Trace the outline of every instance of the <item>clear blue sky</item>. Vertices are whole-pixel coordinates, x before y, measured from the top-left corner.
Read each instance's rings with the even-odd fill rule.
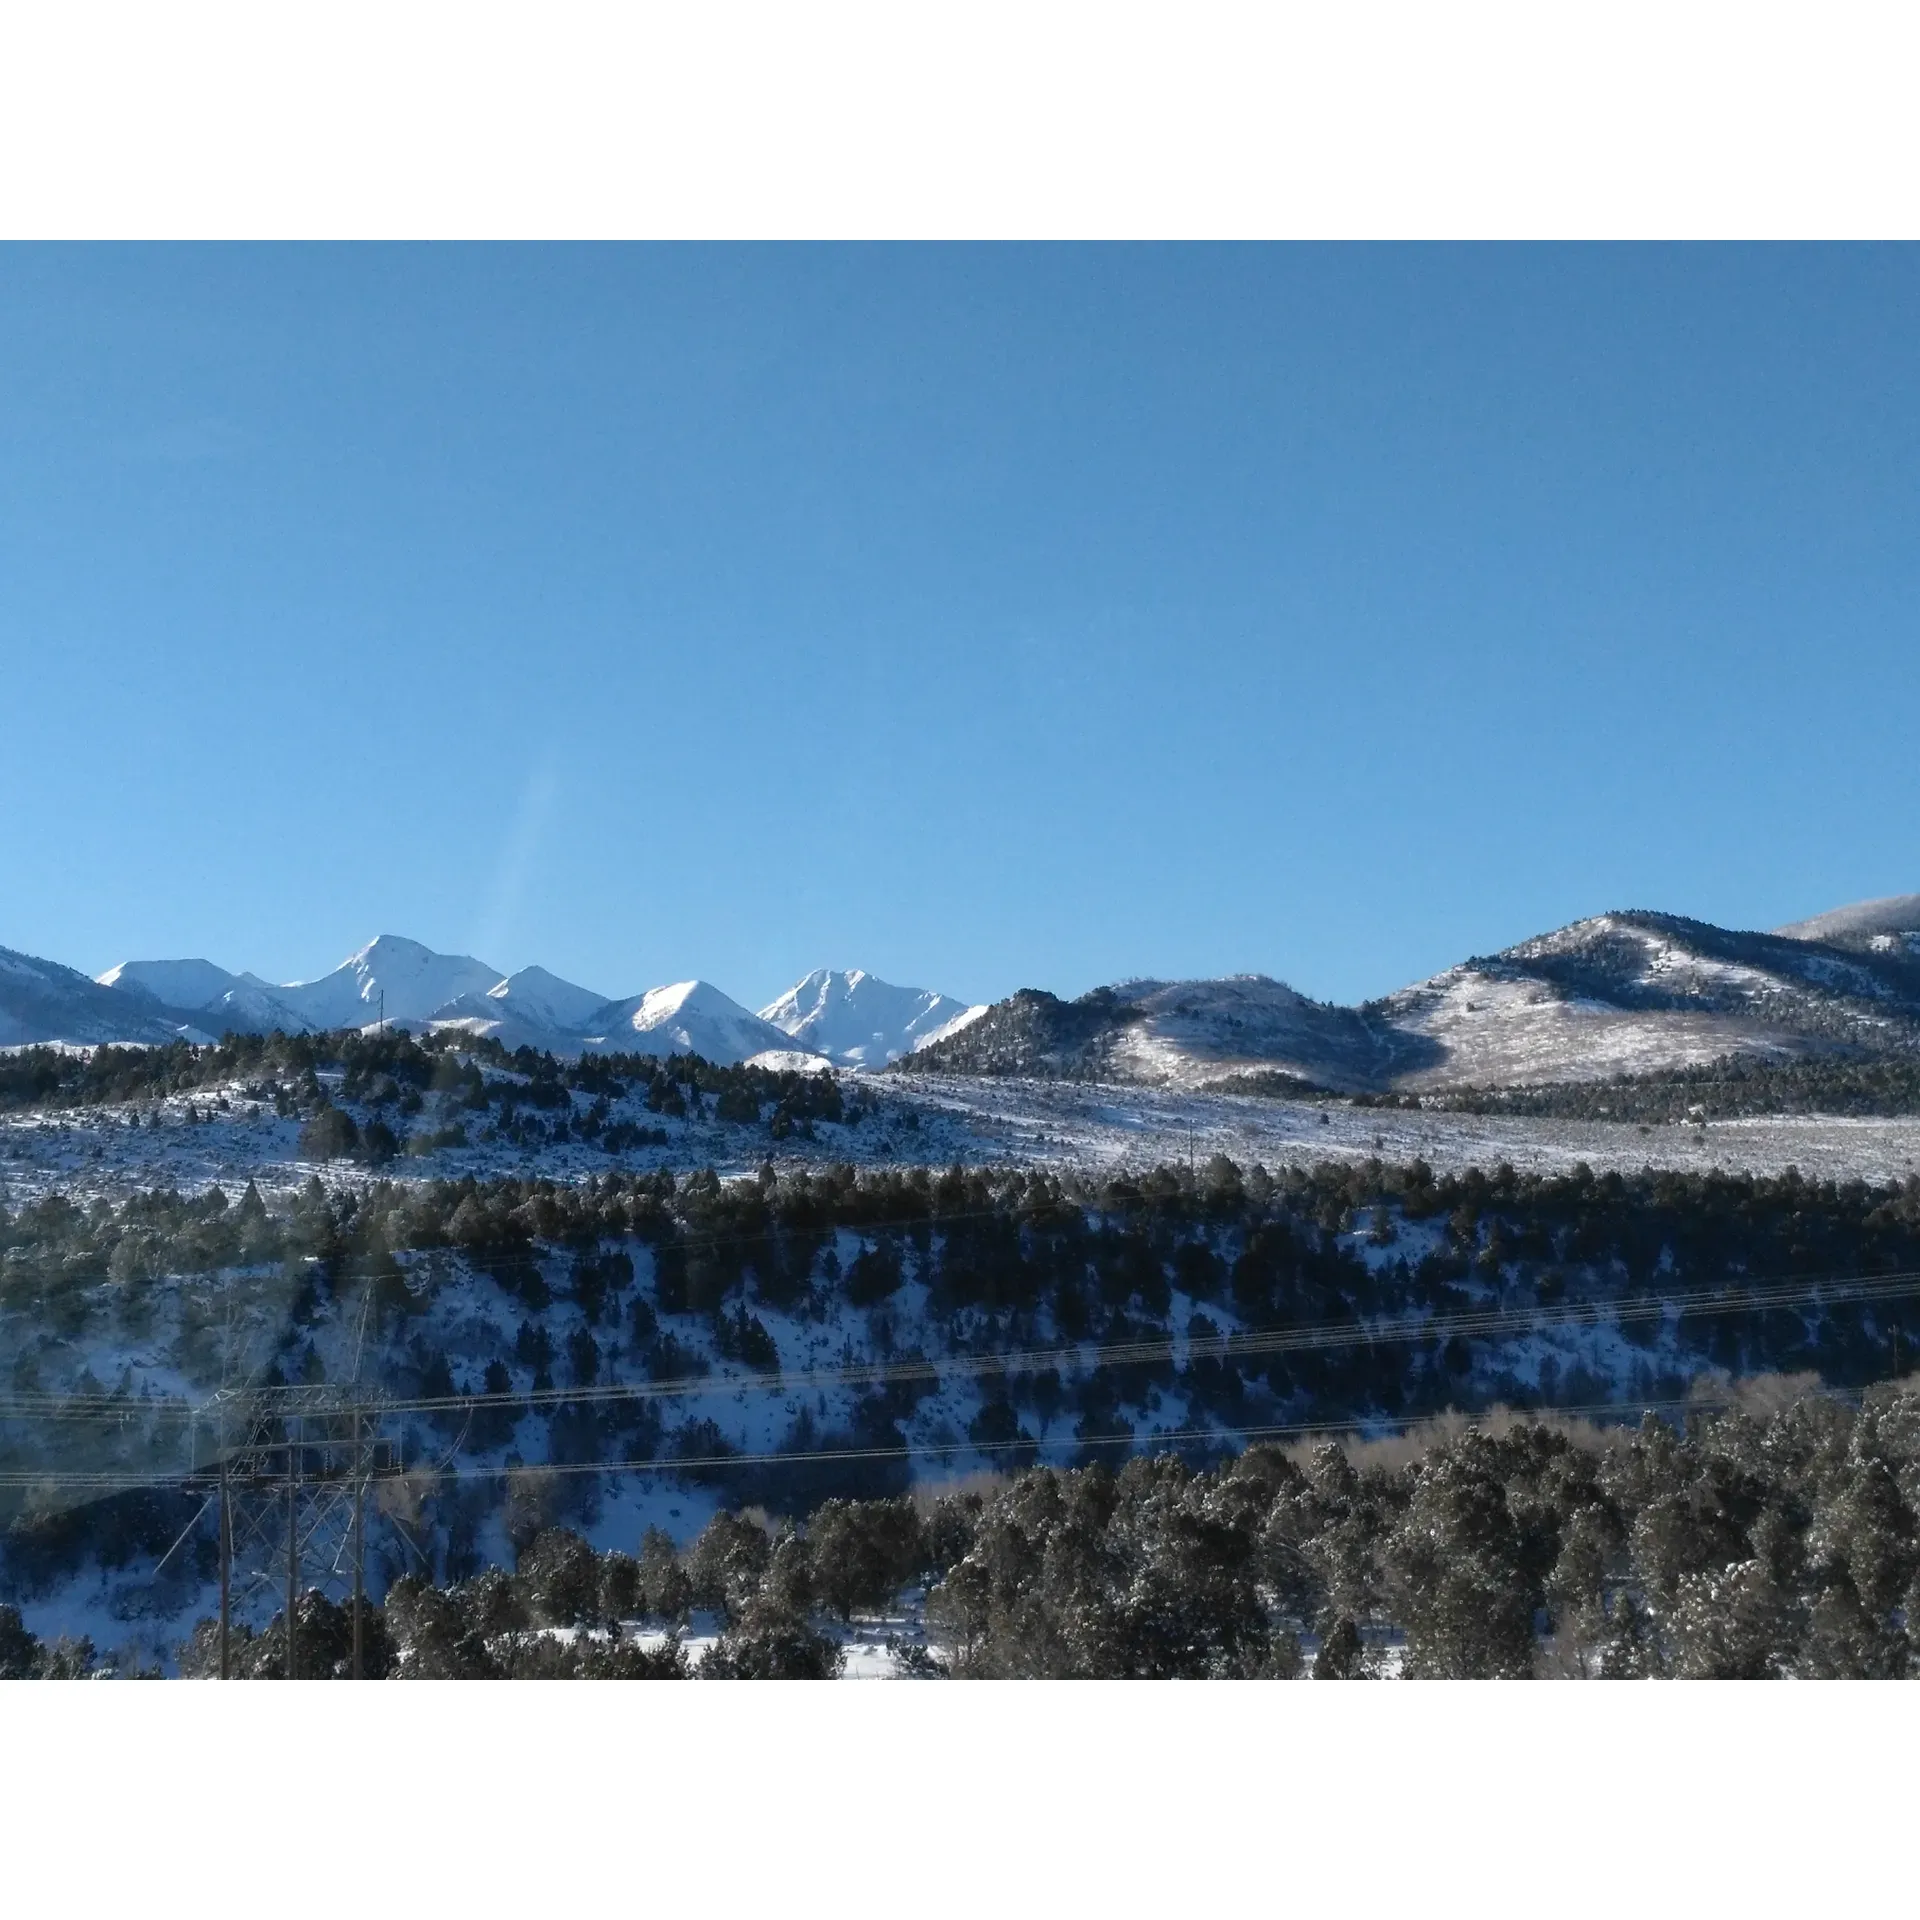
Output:
[[[1267,971],[1323,998],[1357,999],[1592,911],[1637,904],[1763,927],[1860,896],[1920,888],[1920,255],[1911,249],[431,249],[0,250],[0,943],[84,966],[199,954],[278,979],[313,975],[380,930],[620,992],[698,973],[756,1005],[812,965],[847,965],[981,999],[1030,983],[1069,993],[1124,975]]]

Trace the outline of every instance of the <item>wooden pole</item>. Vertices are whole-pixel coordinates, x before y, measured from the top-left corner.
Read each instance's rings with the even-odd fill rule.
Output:
[[[294,1442],[289,1435],[287,1465],[287,1544],[285,1611],[286,1646],[286,1678],[291,1680],[297,1677],[295,1614],[298,1574],[297,1509]]]
[[[366,1463],[363,1458],[361,1415],[357,1407],[353,1413],[354,1507],[354,1572],[352,1630],[352,1677],[356,1680],[363,1678],[364,1520],[364,1502]]]
[[[230,1595],[232,1535],[228,1460],[224,1445],[224,1425],[222,1426],[219,1488],[220,1510],[219,1591],[219,1677],[224,1680],[230,1679]]]

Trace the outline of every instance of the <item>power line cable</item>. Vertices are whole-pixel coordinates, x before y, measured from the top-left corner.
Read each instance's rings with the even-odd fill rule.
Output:
[[[1098,1346],[1070,1345],[730,1375],[697,1374],[650,1381],[481,1393],[368,1399],[367,1412],[400,1415],[780,1392],[1046,1370],[1063,1365],[1076,1372],[1181,1359],[1224,1361],[1369,1345],[1408,1344],[1592,1326],[1640,1324],[1660,1320],[1879,1303],[1920,1296],[1920,1271],[1844,1276],[1619,1300],[1590,1300],[1559,1306],[1472,1310],[1448,1315],[1368,1321],[1347,1320],[1198,1338],[1171,1337]],[[199,1419],[218,1401],[138,1400],[118,1395],[0,1395],[0,1418],[96,1418],[123,1422],[139,1416]]]
[[[1585,1419],[1619,1424],[1631,1417],[1676,1412],[1722,1412],[1739,1404],[1733,1396],[1694,1395],[1689,1398],[1526,1407],[1502,1405],[1474,1412],[1456,1410],[1348,1420],[1180,1429],[986,1442],[961,1441],[865,1447],[610,1459],[582,1462],[481,1463],[425,1469],[433,1478],[490,1479],[595,1473],[672,1473],[868,1461],[894,1461],[941,1455],[1037,1454],[1056,1447],[1170,1447],[1244,1440],[1253,1443],[1342,1435],[1386,1437],[1457,1420],[1471,1429],[1502,1417],[1548,1423],[1556,1420]],[[195,1474],[147,1475],[50,1472],[0,1472],[0,1488],[71,1486],[108,1492],[182,1486]],[[1829,1391],[1827,1397],[1843,1400],[1847,1396]]]

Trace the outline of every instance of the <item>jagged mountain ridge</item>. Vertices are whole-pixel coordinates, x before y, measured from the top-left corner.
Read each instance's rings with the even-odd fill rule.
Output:
[[[450,1028],[560,1055],[587,1051],[694,1052],[723,1065],[757,1057],[786,1067],[832,1061],[846,1067],[876,1066],[980,1010],[929,989],[896,988],[861,971],[811,973],[773,1004],[783,1021],[757,1016],[707,981],[683,981],[630,996],[606,996],[533,965],[503,979],[495,966],[469,956],[439,954],[417,942],[389,934],[375,939],[320,979],[277,987],[250,974],[235,975],[205,960],[125,962],[99,977],[97,985],[143,1003],[117,1033],[98,1016],[86,1030],[89,1039],[152,1040],[163,1036],[148,1006],[157,996],[184,1005],[207,1031],[318,1031],[377,1021],[418,1031]],[[42,1021],[25,1039],[65,1038]]]
[[[123,962],[99,976],[96,984],[144,996],[171,1006],[192,1009],[207,1007],[244,982],[251,982],[251,976],[233,974],[202,958],[168,961]],[[269,983],[254,982],[263,987]]]
[[[564,1031],[581,1030],[602,1009],[618,998],[575,985],[534,964],[515,973],[488,990],[485,998],[503,1012],[537,1025]]]
[[[123,962],[98,977],[99,985],[205,1015],[213,1030],[265,1031],[277,1027],[287,1031],[319,1031],[369,1024],[383,1017],[391,1024],[427,1022],[444,1005],[467,994],[484,994],[502,979],[499,970],[466,956],[446,956],[398,935],[383,934],[348,957],[338,968],[313,980],[276,985],[250,973],[234,974],[204,959]]]
[[[204,960],[122,963],[87,986],[103,997],[80,1039],[149,1043],[177,1037],[178,1024],[163,1026],[152,1006],[157,988],[168,988],[187,996],[198,1029],[321,1031],[376,1022],[418,1031],[455,1027],[506,1045],[569,1054],[592,1050],[654,1053],[695,1052],[722,1065],[776,1052],[784,1065],[817,1057],[814,1050],[754,1015],[708,982],[686,981],[617,999],[577,985],[535,965],[503,978],[498,968],[470,956],[439,954],[419,943],[388,933],[365,945],[330,973],[311,981],[276,987],[251,975],[235,975]],[[16,1041],[71,1038],[42,1020],[22,1025]],[[126,998],[141,1002],[140,1014],[124,1013]],[[56,1012],[52,1026],[73,1024]]]

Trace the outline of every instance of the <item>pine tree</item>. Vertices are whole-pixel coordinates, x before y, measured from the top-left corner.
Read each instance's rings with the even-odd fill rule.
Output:
[[[1497,1454],[1484,1436],[1471,1432],[1455,1445],[1439,1450],[1415,1471],[1412,1503],[1386,1549],[1408,1638],[1405,1667],[1408,1678],[1527,1678],[1534,1668],[1533,1616],[1537,1602],[1522,1565],[1519,1538],[1496,1467]]]
[[[17,1607],[0,1603],[0,1679],[25,1679],[37,1676],[42,1643],[25,1625]]]

